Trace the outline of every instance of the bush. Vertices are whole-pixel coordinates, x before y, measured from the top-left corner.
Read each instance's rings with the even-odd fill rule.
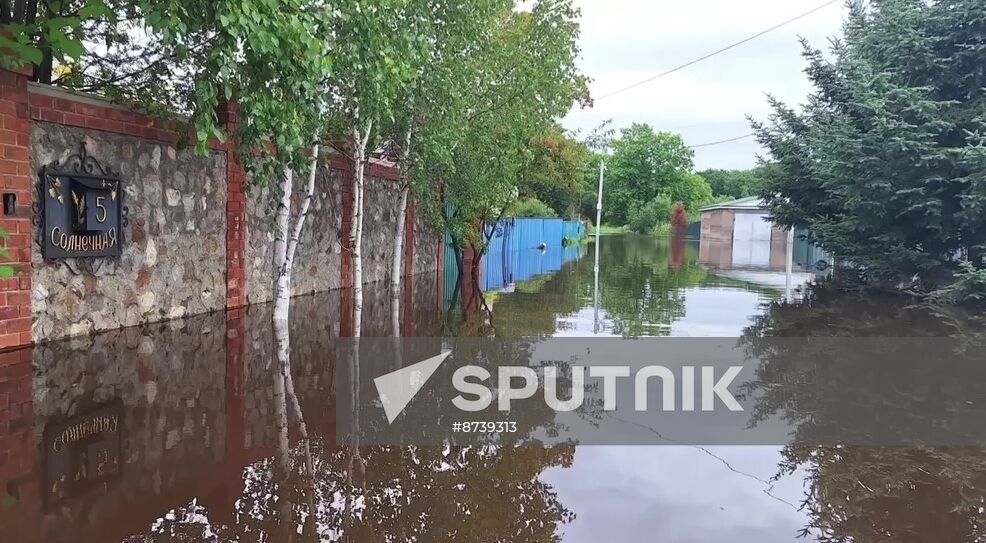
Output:
[[[667,223],[670,219],[672,210],[673,202],[668,196],[661,194],[645,204],[632,208],[630,214],[628,226],[629,230],[636,233],[647,234],[653,233],[658,224]]]
[[[506,212],[506,217],[530,217],[539,218],[544,217],[553,218],[558,216],[556,212],[549,206],[540,200],[534,197],[518,199]]]

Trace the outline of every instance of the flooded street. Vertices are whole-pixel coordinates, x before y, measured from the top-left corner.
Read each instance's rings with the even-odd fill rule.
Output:
[[[7,488],[0,488],[0,539],[11,542],[268,541],[676,541],[783,542],[798,539],[830,541],[975,542],[985,538],[986,452],[976,447],[832,447],[812,445],[795,433],[787,446],[683,446],[365,447],[357,451],[336,445],[337,388],[332,343],[353,328],[345,319],[349,291],[339,290],[292,301],[291,383],[310,435],[312,474],[306,474],[298,433],[279,440],[278,381],[271,367],[274,349],[269,306],[205,315],[38,346],[5,355],[19,358],[0,382],[18,416],[0,434],[20,454],[0,457]],[[944,336],[980,337],[986,328],[968,315],[908,307],[906,300],[851,296],[811,290],[792,294],[797,303],[784,303],[783,275],[713,270],[700,264],[698,242],[618,235],[602,237],[598,312],[594,305],[593,246],[516,254],[512,265],[484,275],[485,296],[445,278],[419,274],[405,290],[396,322],[401,336],[579,337],[597,335],[743,338],[750,342],[775,337]],[[840,416],[855,377],[811,368],[773,368],[794,384],[807,379],[820,392],[804,412],[791,402],[774,404],[793,418],[817,423]],[[362,328],[364,337],[390,337],[395,324],[386,287],[381,283],[366,289]],[[936,387],[931,376],[927,390],[912,392],[921,403],[982,409],[986,399],[948,382]]]

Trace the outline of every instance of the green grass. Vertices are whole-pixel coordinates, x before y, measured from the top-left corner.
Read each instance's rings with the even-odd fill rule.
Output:
[[[624,227],[603,224],[600,229],[600,235],[617,234],[621,234],[626,232]],[[595,235],[595,227],[590,224],[588,230],[588,235]]]
[[[654,227],[652,234],[657,237],[666,237],[670,235],[671,229],[671,223],[659,223]]]

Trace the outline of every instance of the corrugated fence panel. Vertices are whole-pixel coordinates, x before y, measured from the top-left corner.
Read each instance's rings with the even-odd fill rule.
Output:
[[[535,218],[519,218],[514,220],[516,225],[515,230],[517,238],[516,250],[522,250],[536,248],[540,246],[544,240],[543,231],[543,219]]]
[[[801,227],[795,228],[795,240],[793,254],[793,260],[795,264],[805,269],[813,270],[819,268],[818,263],[824,262],[823,266],[827,265],[831,258],[829,254],[817,246],[811,243],[807,240],[809,232]]]
[[[489,237],[489,243],[482,264],[481,288],[486,292],[505,288],[514,283],[525,281],[544,274],[558,272],[565,263],[578,260],[583,253],[584,246],[575,244],[564,247],[564,239],[579,240],[585,235],[585,225],[579,221],[566,221],[555,218],[512,218],[501,221],[496,227],[486,226],[485,232]],[[450,304],[459,271],[456,266],[455,253],[450,235],[445,234],[445,257],[444,290],[446,305]]]
[[[564,227],[562,219],[555,219],[547,218],[542,220],[542,242],[548,247],[561,247],[564,236]]]
[[[563,264],[575,261],[580,258],[583,246],[579,244],[574,244],[568,246],[563,249]]]
[[[582,238],[584,234],[584,224],[580,221],[568,220],[563,222],[563,239],[578,240]]]

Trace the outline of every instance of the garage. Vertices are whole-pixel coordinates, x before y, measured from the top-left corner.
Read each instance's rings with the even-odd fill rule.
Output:
[[[771,256],[771,244],[772,224],[768,219],[768,214],[764,212],[738,212],[734,214],[732,254],[732,263],[734,267],[769,267]]]

